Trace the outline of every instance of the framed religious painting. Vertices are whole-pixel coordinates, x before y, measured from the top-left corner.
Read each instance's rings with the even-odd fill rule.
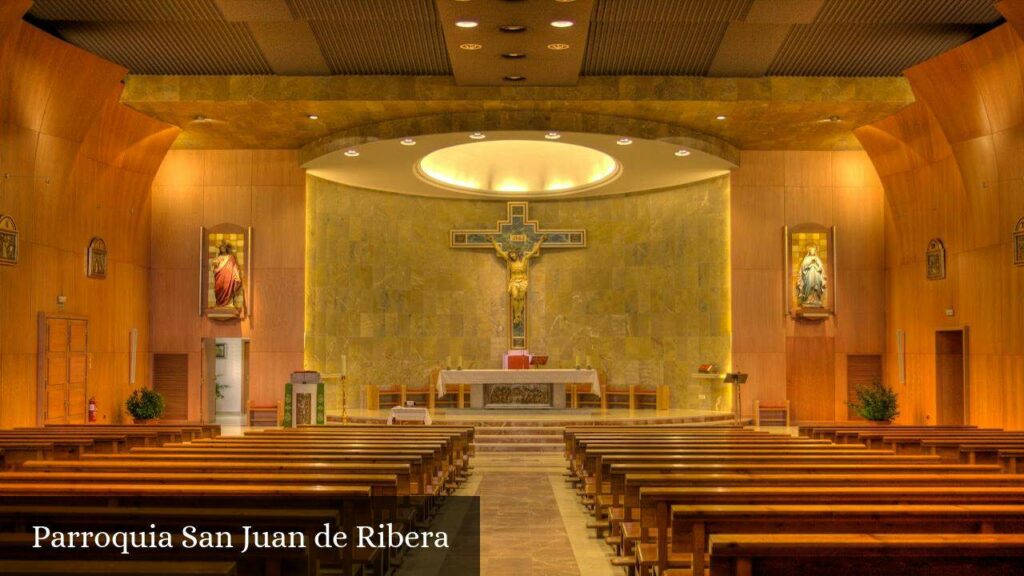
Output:
[[[200,314],[214,320],[226,321],[242,319],[251,313],[249,298],[251,294],[251,281],[252,229],[232,224],[222,224],[212,228],[202,228]]]
[[[946,254],[944,244],[941,239],[935,238],[930,241],[926,253],[926,276],[928,280],[943,280],[946,276]]]
[[[785,295],[786,314],[799,319],[818,320],[826,318],[834,314],[836,296],[835,283],[835,229],[812,223],[807,223],[791,227],[784,227],[784,231]]]
[[[18,263],[19,253],[19,235],[16,224],[10,216],[0,215],[0,265],[14,265]]]
[[[97,237],[93,237],[89,243],[87,248],[86,267],[87,277],[97,279],[105,279],[107,272],[107,249],[104,239]]]
[[[1017,223],[1013,234],[1014,264],[1018,266],[1024,266],[1024,218],[1021,218]]]

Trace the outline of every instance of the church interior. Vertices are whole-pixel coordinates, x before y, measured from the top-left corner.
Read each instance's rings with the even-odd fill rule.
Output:
[[[1024,229],[1024,0],[2,0],[0,9],[0,574],[543,576],[1024,575]]]

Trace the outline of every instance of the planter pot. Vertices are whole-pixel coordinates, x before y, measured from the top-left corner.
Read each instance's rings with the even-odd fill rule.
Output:
[[[133,418],[133,423],[137,425],[155,424],[159,423],[159,419],[155,418],[145,419]]]
[[[880,420],[872,420],[869,422],[871,422],[875,425],[883,426],[887,426],[892,424],[891,420],[878,421]]]

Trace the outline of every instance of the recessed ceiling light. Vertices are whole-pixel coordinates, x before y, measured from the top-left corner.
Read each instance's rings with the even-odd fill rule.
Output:
[[[573,26],[575,22],[568,20],[557,20],[550,22],[550,26],[557,28],[568,28]]]
[[[545,134],[545,138],[549,140],[556,140],[560,138],[561,138],[561,134],[555,131],[552,131]]]
[[[511,33],[518,33],[526,31],[527,27],[524,25],[503,25],[499,27],[500,32]]]
[[[526,77],[521,75],[506,75],[505,77],[504,75],[504,80],[509,81],[516,82],[523,81],[527,78]]]
[[[400,140],[400,144],[406,146],[412,146],[416,144],[415,140],[411,138],[402,138],[404,139]]]
[[[569,49],[571,45],[564,43],[554,43],[546,45],[548,49],[557,51]]]
[[[462,43],[459,47],[464,50],[478,50],[482,48],[482,45],[477,43]]]
[[[715,119],[720,121],[728,119],[727,118],[727,116],[722,114],[720,114],[716,116]]]
[[[194,116],[193,120],[197,122],[201,122],[207,120],[205,116],[201,114],[198,114]]]
[[[344,155],[348,157],[357,157],[361,154],[359,152],[353,149],[349,149],[344,152]]]
[[[310,120],[318,120],[319,118],[320,117],[316,114],[308,114],[307,117]]]
[[[469,138],[473,139],[478,140],[486,138],[486,135],[480,132],[474,132],[469,135]]]
[[[500,55],[504,58],[509,59],[521,59],[526,57],[526,54],[521,52],[507,52]]]
[[[617,140],[615,144],[626,146],[624,145],[629,145],[633,143],[633,141],[629,138],[624,137]]]
[[[674,152],[675,156],[682,157],[688,156],[692,153],[689,150],[680,148],[675,153]]]
[[[468,29],[477,27],[479,23],[476,21],[466,20],[455,21],[455,25],[460,28],[464,28]]]

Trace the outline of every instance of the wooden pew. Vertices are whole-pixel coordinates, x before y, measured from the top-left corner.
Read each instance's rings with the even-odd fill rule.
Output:
[[[877,505],[839,505],[817,504],[777,505],[672,505],[672,535],[670,557],[689,559],[692,573],[703,574],[708,538],[718,534],[804,533],[808,534],[873,532],[880,533],[1024,533],[1024,506],[1018,505]]]
[[[1024,449],[1004,449],[999,451],[998,456],[1000,466],[1007,472],[1013,474],[1017,473],[1020,469],[1019,463],[1022,458],[1024,458]]]
[[[657,565],[659,574],[669,569],[668,534],[671,518],[671,506],[678,505],[749,504],[814,504],[825,502],[838,504],[1024,504],[1024,486],[972,487],[953,485],[931,486],[878,486],[858,485],[829,487],[761,486],[731,487],[680,487],[644,488],[640,490],[641,534],[647,533],[650,527],[654,527],[656,543],[638,546],[637,564],[642,567]]]
[[[867,574],[874,576],[925,576],[969,574],[973,576],[1024,576],[1024,536],[1016,534],[970,535],[961,534],[939,535],[875,534],[775,534],[771,535],[723,535],[714,537],[711,542],[711,576],[788,576],[796,574],[828,574],[836,576],[851,576]],[[687,572],[668,571],[662,576],[678,576]]]

